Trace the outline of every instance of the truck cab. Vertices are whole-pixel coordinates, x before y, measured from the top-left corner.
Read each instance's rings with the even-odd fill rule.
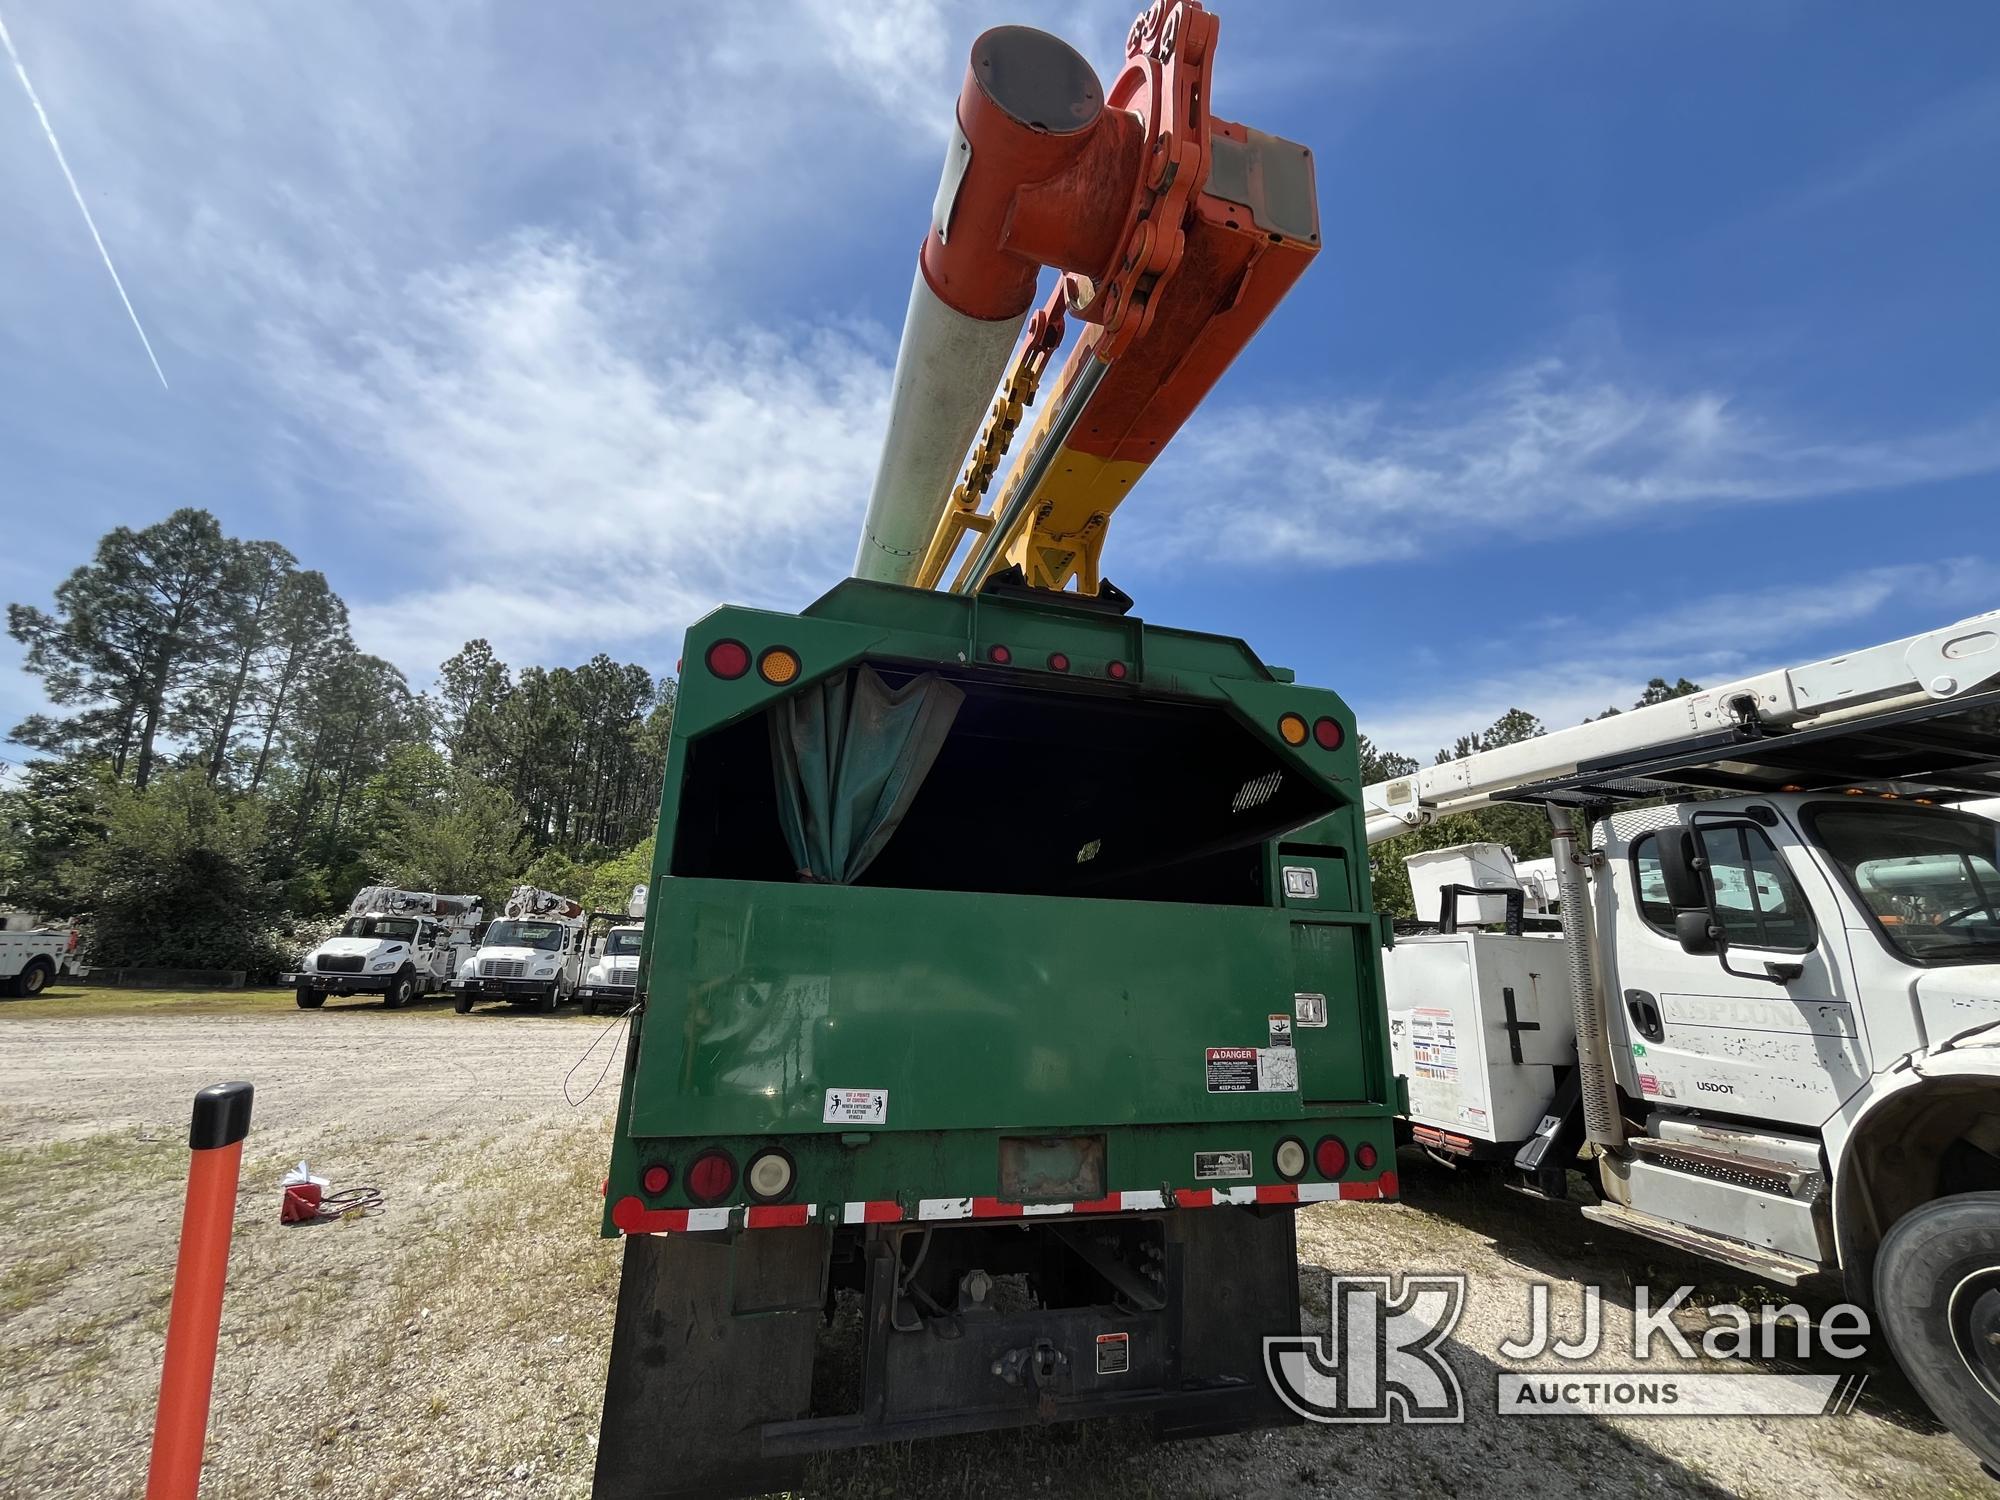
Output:
[[[387,1008],[397,1008],[444,988],[467,950],[479,913],[479,897],[447,896],[370,887],[357,894],[339,930],[308,953],[295,971],[280,975],[281,982],[292,986],[300,1009],[320,1009],[329,995],[381,994]]]
[[[511,894],[500,917],[493,921],[483,935],[476,952],[465,958],[450,981],[457,1013],[466,1014],[479,1000],[498,1000],[517,1005],[531,1004],[553,1013],[577,987],[584,962],[587,920],[580,902],[523,885]]]
[[[619,1010],[629,1007],[636,997],[639,964],[643,946],[644,924],[633,923],[613,926],[605,933],[602,945],[594,954],[576,995],[594,1015],[602,1004]]]

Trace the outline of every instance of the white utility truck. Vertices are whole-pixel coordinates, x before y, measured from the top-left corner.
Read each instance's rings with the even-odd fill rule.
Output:
[[[39,928],[31,930],[0,930],[0,993],[19,998],[33,998],[63,975],[79,975],[84,972],[73,962],[79,936],[74,928],[59,930]]]
[[[1949,805],[2000,792],[2000,611],[1903,640],[1743,681],[1432,767],[1364,790],[1371,843],[1444,815],[1507,800],[1545,805],[1553,827],[1560,930],[1529,931],[1519,895],[1485,927],[1457,910],[1493,895],[1475,879],[1437,880],[1437,931],[1397,939],[1384,972],[1396,1066],[1408,1079],[1413,1139],[1438,1157],[1498,1159],[1525,1189],[1560,1200],[1579,1154],[1602,1202],[1582,1210],[1594,1219],[1787,1284],[1834,1272],[1875,1315],[1908,1375],[1940,1417],[1990,1465],[2000,1465],[2000,824]],[[1463,873],[1492,863],[1486,848],[1462,856]]]
[[[601,949],[595,949],[583,980],[575,993],[593,1015],[606,1003],[621,1012],[631,1006],[636,996],[638,970],[643,941],[647,886],[635,885],[628,900],[626,922],[618,921],[613,913],[592,913],[592,922],[609,917],[613,923],[606,931]]]
[[[482,898],[475,895],[447,895],[371,885],[356,893],[338,933],[322,942],[303,959],[297,972],[280,975],[281,982],[294,987],[299,1008],[320,1009],[328,995],[381,993],[387,1008],[397,1008],[444,988],[471,947],[473,934],[483,917]]]
[[[588,918],[579,901],[524,884],[515,888],[506,901],[503,914],[489,926],[477,950],[460,964],[452,981],[458,1013],[467,1013],[478,1000],[501,1000],[516,1004],[532,1003],[552,1013],[576,988],[581,971]]]

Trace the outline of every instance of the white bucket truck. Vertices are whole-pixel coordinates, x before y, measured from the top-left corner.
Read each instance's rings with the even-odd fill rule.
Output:
[[[1830,1274],[1872,1313],[1931,1408],[1990,1465],[2000,1465],[2000,824],[1951,806],[2000,792],[2000,612],[1874,648],[1762,676],[1433,767],[1364,790],[1371,843],[1445,814],[1507,800],[1543,804],[1553,824],[1560,930],[1526,931],[1517,903],[1489,927],[1439,906],[1436,932],[1397,939],[1384,970],[1395,1059],[1408,1080],[1413,1139],[1440,1158],[1497,1160],[1524,1189],[1561,1201],[1578,1156],[1600,1201],[1581,1210],[1594,1219],[1786,1284]],[[1461,875],[1495,863],[1490,849],[1460,851]],[[1476,877],[1441,882],[1473,887],[1467,907],[1492,896]]]
[[[643,942],[647,886],[635,885],[628,900],[627,913],[631,921],[618,922],[613,914],[593,913],[593,920],[611,916],[613,923],[604,935],[602,946],[593,952],[592,960],[576,993],[592,1015],[603,1005],[608,1005],[621,1012],[630,1007],[636,997],[638,971]]]
[[[501,1000],[516,1004],[530,1003],[552,1013],[576,988],[582,966],[587,917],[579,901],[523,884],[510,893],[501,916],[488,927],[476,952],[463,961],[451,983],[457,995],[455,1009],[463,1015],[479,1000]]]
[[[17,927],[15,913],[0,917],[0,993],[17,998],[34,998],[63,975],[78,976],[88,972],[75,963],[79,935],[74,927],[58,930],[32,925],[33,919],[21,913]]]
[[[445,988],[470,945],[482,915],[482,899],[475,895],[450,895],[370,885],[356,894],[339,931],[305,956],[296,972],[280,975],[281,982],[294,987],[299,1008],[321,1008],[328,996],[380,992],[387,1008],[397,1008]]]

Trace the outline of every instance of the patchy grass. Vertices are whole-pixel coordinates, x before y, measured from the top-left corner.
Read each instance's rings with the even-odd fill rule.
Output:
[[[137,989],[83,986],[72,983],[52,987],[33,1000],[0,999],[0,1024],[8,1020],[141,1017],[151,1018],[241,1016],[270,1018],[289,1015],[300,1017],[302,1022],[359,1014],[391,1018],[454,1015],[452,997],[444,992],[391,1012],[376,995],[334,996],[317,1012],[299,1010],[293,990],[278,988],[247,988],[239,990]],[[482,1003],[463,1018],[467,1023],[530,1019],[610,1022],[609,1012],[592,1018],[581,1005],[566,1005],[552,1017],[526,1007]]]

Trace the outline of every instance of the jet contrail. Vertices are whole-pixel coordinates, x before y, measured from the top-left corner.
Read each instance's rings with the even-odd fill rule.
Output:
[[[170,388],[137,314],[118,274],[67,162],[47,114],[27,74],[2,18],[0,18],[0,39],[43,129],[44,133],[137,334],[164,388]]]

